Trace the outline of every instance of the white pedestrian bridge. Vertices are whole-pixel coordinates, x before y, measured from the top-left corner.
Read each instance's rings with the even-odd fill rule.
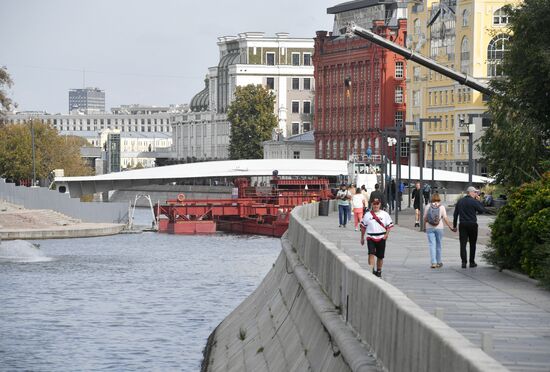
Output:
[[[72,177],[56,177],[55,182],[59,190],[68,190],[72,198],[84,195],[139,186],[166,184],[190,179],[207,178],[262,177],[268,177],[273,175],[273,171],[277,170],[279,176],[314,177],[337,177],[348,174],[348,161],[342,160],[302,159],[247,159],[243,160],[232,160],[190,163],[119,172],[94,176]],[[434,169],[434,181],[439,182],[467,185],[468,180],[468,174]],[[420,176],[420,168],[412,165],[409,177],[409,165],[401,165],[401,179],[417,180]],[[491,182],[491,178],[473,175],[473,183],[478,185]],[[423,180],[431,180],[432,168],[423,168]],[[393,164],[391,174],[395,177],[397,165]]]

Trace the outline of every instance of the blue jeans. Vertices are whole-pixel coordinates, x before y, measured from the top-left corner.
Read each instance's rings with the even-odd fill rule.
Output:
[[[350,212],[350,206],[348,205],[338,205],[339,213],[339,224],[342,225],[346,225],[347,223]]]
[[[442,263],[441,253],[442,251],[442,245],[443,229],[427,228],[426,231],[428,239],[431,258],[431,263],[433,264]]]

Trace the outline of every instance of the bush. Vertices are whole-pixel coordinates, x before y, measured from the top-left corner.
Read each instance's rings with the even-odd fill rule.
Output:
[[[546,172],[538,181],[525,184],[514,190],[508,199],[508,203],[500,209],[494,222],[491,226],[491,240],[488,250],[483,254],[486,260],[501,269],[509,269],[519,271],[535,279],[539,279],[544,286],[550,289],[550,172]]]

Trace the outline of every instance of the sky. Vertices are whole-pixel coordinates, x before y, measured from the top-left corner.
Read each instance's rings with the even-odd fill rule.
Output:
[[[251,31],[261,31],[272,37],[277,32],[289,32],[291,37],[314,37],[317,30],[332,30],[333,16],[326,13],[327,8],[343,2],[343,0],[242,0],[238,1],[136,0],[0,0],[0,66],[6,66],[15,84],[7,92],[18,106],[16,110],[43,110],[52,113],[68,113],[68,89],[87,87],[98,87],[106,92],[106,109],[124,104],[166,105],[188,103],[195,94],[204,88],[204,79],[209,67],[217,65],[218,59],[217,37]]]

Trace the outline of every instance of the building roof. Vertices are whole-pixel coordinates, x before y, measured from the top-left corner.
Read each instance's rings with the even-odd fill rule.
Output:
[[[172,134],[165,132],[110,132],[120,134],[121,139],[128,138],[156,138],[167,139],[172,138]],[[60,131],[59,135],[63,136],[66,135],[82,137],[87,138],[99,138],[101,131]]]
[[[190,103],[190,110],[194,112],[198,112],[207,110],[208,108],[209,94],[209,83],[208,78],[205,78],[204,83],[205,81],[205,88],[195,95],[192,99]]]
[[[334,7],[327,8],[327,14],[335,14],[344,12],[352,10],[359,9],[381,4],[390,3],[394,1],[376,0],[353,0],[333,6]]]

